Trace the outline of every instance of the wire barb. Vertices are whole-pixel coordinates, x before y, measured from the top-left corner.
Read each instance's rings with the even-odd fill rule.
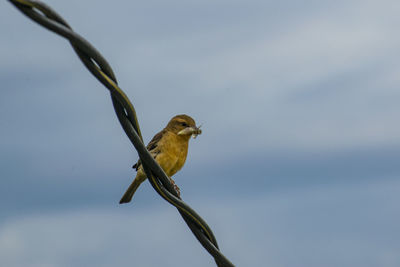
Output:
[[[191,207],[181,200],[167,175],[153,158],[145,147],[134,107],[127,96],[119,87],[115,76],[111,67],[102,55],[87,41],[82,37],[73,31],[65,20],[47,5],[39,1],[33,0],[9,0],[14,6],[31,19],[51,31],[67,39],[82,62],[87,68],[110,92],[115,112],[122,127],[138,153],[146,174],[151,184],[158,194],[171,204],[176,207],[186,223],[200,243],[215,259],[217,266],[222,267],[230,267],[234,266],[220,251],[215,237],[208,225]]]

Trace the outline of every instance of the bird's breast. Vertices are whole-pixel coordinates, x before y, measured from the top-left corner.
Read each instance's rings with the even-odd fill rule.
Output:
[[[172,176],[178,171],[182,168],[186,160],[188,149],[188,141],[172,133],[171,133],[166,136],[162,143],[161,154],[157,156],[157,160],[168,176]]]

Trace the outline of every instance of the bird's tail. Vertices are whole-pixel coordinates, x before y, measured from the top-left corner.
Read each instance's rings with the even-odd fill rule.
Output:
[[[135,192],[139,186],[143,181],[140,179],[135,178],[134,180],[129,187],[121,199],[119,203],[121,204],[130,202]]]

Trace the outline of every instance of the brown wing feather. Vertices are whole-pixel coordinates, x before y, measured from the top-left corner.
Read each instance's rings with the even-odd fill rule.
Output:
[[[154,158],[156,157],[159,151],[158,150],[158,146],[157,148],[158,143],[161,139],[165,133],[166,131],[164,128],[163,130],[156,134],[149,143],[146,148],[152,154]],[[133,167],[137,171],[141,165],[141,160],[139,159],[137,163],[133,165],[132,169]]]

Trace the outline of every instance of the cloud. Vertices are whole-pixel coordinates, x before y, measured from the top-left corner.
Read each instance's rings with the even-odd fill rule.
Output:
[[[211,148],[220,145],[222,135],[225,147],[234,142],[238,150],[270,149],[333,150],[384,144],[389,145],[398,144],[399,129],[393,116],[397,108],[393,97],[398,98],[398,94],[393,91],[393,81],[389,73],[398,73],[398,68],[392,59],[400,41],[394,37],[392,24],[397,20],[391,17],[383,22],[372,15],[377,9],[383,12],[381,8],[358,1],[346,2],[346,11],[339,5],[325,7],[309,2],[307,7],[288,21],[285,16],[289,8],[283,9],[282,18],[274,16],[276,29],[269,31],[264,28],[269,25],[256,14],[242,22],[229,17],[217,22],[213,27],[196,31],[170,35],[159,39],[145,38],[138,42],[133,39],[120,53],[131,59],[120,56],[119,65],[123,65],[123,75],[130,75],[133,84],[127,88],[147,88],[164,100],[156,105],[172,111],[191,110],[205,125],[205,136],[210,136]],[[139,104],[144,113],[152,118],[157,118],[157,111],[150,106]],[[184,96],[185,101],[176,101],[176,95]],[[150,99],[139,92],[138,98]],[[220,158],[223,152],[217,151],[215,155]],[[258,9],[249,4],[251,11]],[[264,11],[265,6],[255,5]]]
[[[212,2],[163,5],[165,9],[156,9],[160,2],[132,3],[119,9],[122,13],[131,18],[129,32],[121,31],[128,21],[121,15],[115,17],[118,27],[102,22],[87,22],[83,13],[76,12],[73,3],[49,2],[76,26],[76,30],[93,42],[106,56],[114,67],[122,87],[133,100],[147,141],[172,115],[179,113],[189,113],[204,125],[203,141],[209,145],[201,147],[203,155],[209,154],[207,147],[231,147],[233,142],[237,150],[249,152],[256,150],[283,149],[328,151],[378,145],[399,145],[399,129],[396,122],[397,100],[398,68],[394,59],[399,42],[393,26],[399,19],[389,10],[371,2],[356,1],[346,2],[346,10],[339,4],[316,3],[309,1],[294,12],[292,3],[287,1],[280,4],[259,1],[243,2]],[[66,115],[73,102],[77,113],[85,114],[85,104],[90,102],[94,115],[100,110],[107,110],[108,118],[114,121],[109,102],[100,102],[106,92],[84,69],[65,41],[13,13],[11,18],[21,29],[30,28],[29,35],[15,35],[4,43],[2,68],[11,86],[17,78],[14,72],[24,70],[20,77],[37,70],[32,75],[47,81],[46,76],[58,77],[54,84],[30,83],[31,88],[49,88],[66,101],[55,116]],[[98,16],[111,12],[106,3],[98,3]],[[74,123],[88,124],[88,118],[75,118]],[[375,12],[387,13],[386,20],[377,19]],[[213,155],[217,158],[227,155],[218,149]],[[67,132],[71,125],[62,125],[60,132]],[[105,122],[99,120],[93,127],[99,129]],[[36,90],[39,96],[56,97]],[[23,45],[27,39],[32,40],[29,46]],[[111,34],[105,36],[99,28]],[[112,139],[121,138],[118,132]],[[83,100],[79,106],[75,99]],[[47,112],[48,107],[43,106],[43,112]],[[62,120],[53,122],[59,124]]]
[[[158,1],[113,3],[102,0],[91,6],[75,1],[48,1],[79,33],[95,44],[113,66],[120,84],[135,105],[146,142],[175,114],[188,113],[203,125],[203,134],[191,142],[188,160],[184,169],[176,177],[186,199],[203,213],[215,230],[223,251],[239,266],[261,266],[266,259],[271,266],[297,266],[300,261],[306,266],[367,266],[399,266],[398,239],[394,238],[398,217],[393,203],[398,203],[398,158],[400,129],[398,125],[399,101],[398,28],[397,1],[341,1],[333,3],[309,1],[299,3],[291,1],[204,1],[200,2]],[[21,266],[121,265],[135,261],[155,266],[175,266],[179,262],[208,266],[214,263],[197,243],[175,213],[158,206],[160,201],[147,183],[135,198],[134,214],[127,215],[128,207],[117,209],[114,205],[134,174],[130,167],[137,157],[114,115],[108,92],[86,71],[65,40],[31,22],[6,2],[1,2],[0,30],[4,37],[0,45],[0,79],[3,83],[0,101],[0,208],[2,212],[0,235],[0,265]],[[172,249],[170,239],[179,239],[184,246]],[[149,228],[159,222],[167,222],[154,233]],[[88,14],[101,19],[87,20]],[[160,254],[151,253],[155,245]]]
[[[210,200],[199,198],[193,201],[192,205],[208,222],[214,231],[224,254],[239,266],[262,266],[266,265],[281,266],[365,266],[369,264],[386,267],[400,264],[398,235],[396,231],[399,219],[397,208],[400,184],[396,182],[376,182],[344,186],[321,186],[245,198]],[[213,261],[197,242],[175,210],[164,205],[142,209],[134,205],[99,209],[77,209],[66,212],[39,213],[9,219],[0,225],[0,265],[13,267],[26,266],[108,266],[113,265],[162,266],[214,266]]]

